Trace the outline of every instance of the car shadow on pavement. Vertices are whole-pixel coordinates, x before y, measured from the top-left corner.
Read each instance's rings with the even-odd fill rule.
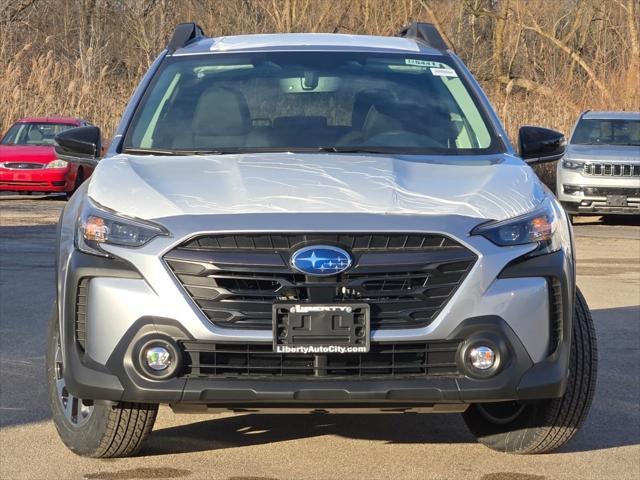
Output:
[[[265,444],[328,435],[357,439],[381,441],[392,444],[428,443],[451,443],[474,442],[473,437],[467,432],[460,416],[453,414],[408,414],[252,414],[228,417],[154,431],[140,455],[158,455],[170,453],[181,453],[223,449]]]
[[[606,225],[615,225],[622,226],[626,225],[631,226],[640,226],[640,215],[608,215],[601,218],[602,223]]]
[[[250,414],[203,421],[154,431],[140,455],[147,456],[215,450],[265,444],[324,435],[331,435],[355,439],[382,441],[392,444],[419,443],[423,444],[474,443],[474,439],[467,430],[460,416],[455,414],[329,414],[289,415]],[[599,367],[597,388],[591,411],[583,428],[561,452],[584,452],[640,444],[640,413],[638,409],[638,373],[637,366],[640,362],[640,348],[638,344],[640,320],[640,306],[595,310],[593,314],[597,332],[599,355]]]
[[[608,215],[604,216],[588,216],[576,217],[573,222],[574,227],[579,226],[592,226],[597,225],[620,226],[636,226],[640,225],[640,215]]]

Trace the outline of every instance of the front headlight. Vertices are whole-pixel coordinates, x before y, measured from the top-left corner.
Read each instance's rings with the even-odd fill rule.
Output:
[[[63,160],[57,159],[46,164],[45,168],[49,169],[54,168],[65,168],[68,166],[68,162],[67,162]]]
[[[573,160],[565,159],[563,160],[562,161],[562,167],[566,169],[577,170],[579,170],[583,168],[585,164],[584,162],[577,161]]]
[[[556,210],[552,201],[548,197],[540,207],[527,214],[498,222],[491,222],[480,225],[471,232],[472,235],[481,235],[497,245],[502,246],[509,246],[529,244],[537,244],[537,248],[530,254],[535,255],[554,252],[560,249],[561,241],[557,232],[559,225],[559,217],[561,213]]]
[[[78,249],[86,253],[103,256],[110,256],[102,247],[102,245],[114,245],[128,247],[139,247],[147,243],[155,237],[168,234],[167,230],[156,224],[146,221],[125,217],[94,204],[91,200],[87,199],[84,204],[78,220],[78,226],[76,236],[76,245]]]

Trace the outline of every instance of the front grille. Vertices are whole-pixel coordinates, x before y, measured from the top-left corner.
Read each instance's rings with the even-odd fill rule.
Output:
[[[422,343],[373,344],[369,352],[362,354],[334,354],[324,355],[302,354],[284,354],[274,353],[271,344],[222,344],[200,341],[186,341],[181,343],[185,353],[185,376],[194,378],[229,377],[297,377],[317,379],[324,377],[336,378],[345,377],[402,377],[455,376],[459,374],[456,364],[456,354],[460,342],[456,340]]]
[[[617,176],[640,177],[640,164],[607,163],[586,163],[583,168],[583,172],[585,175],[596,176]]]
[[[89,278],[82,278],[78,285],[76,300],[75,323],[74,328],[76,341],[83,351],[86,349],[87,327],[86,316],[87,312],[87,302]]]
[[[36,169],[40,169],[44,168],[44,164],[39,163],[21,162],[8,162],[3,164],[4,167],[10,169],[30,169],[28,170]]]
[[[444,307],[466,276],[477,258],[472,252],[447,237],[435,235],[407,234],[263,234],[257,235],[212,235],[190,240],[167,254],[165,260],[187,292],[208,318],[217,326],[236,328],[271,330],[272,326],[272,303],[282,301],[307,303],[368,303],[371,308],[371,326],[375,329],[409,328],[427,326]],[[354,266],[345,273],[330,277],[318,278],[298,273],[289,267],[290,257],[297,249],[310,244],[331,244],[350,250],[354,260]]]

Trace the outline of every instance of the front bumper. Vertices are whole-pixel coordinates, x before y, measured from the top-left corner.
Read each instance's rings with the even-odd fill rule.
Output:
[[[57,169],[10,169],[0,168],[0,190],[9,191],[27,191],[50,192],[63,192],[70,191],[74,185],[69,179],[69,167]]]
[[[585,175],[581,172],[564,169],[559,167],[557,178],[557,197],[568,212],[572,214],[631,214],[640,215],[640,177],[604,176]]]
[[[516,258],[501,269],[475,306],[476,315],[461,317],[455,322],[436,322],[431,332],[416,330],[413,336],[400,332],[394,338],[378,336],[377,343],[414,342],[419,339],[460,340],[460,346],[456,356],[460,374],[449,376],[378,378],[199,378],[180,376],[165,380],[150,380],[136,369],[135,350],[141,339],[161,337],[176,342],[192,339],[242,342],[242,338],[225,338],[210,331],[208,336],[198,333],[179,317],[146,282],[142,273],[126,261],[93,257],[74,250],[68,260],[62,313],[66,380],[69,390],[80,397],[99,400],[168,403],[175,406],[204,405],[214,408],[281,408],[346,406],[394,408],[443,404],[462,404],[492,401],[550,398],[562,395],[565,386],[570,342],[574,292],[572,263],[563,251],[523,261]],[[462,354],[464,348],[476,339],[488,335],[498,345],[506,361],[500,371],[490,378],[475,378],[465,370]],[[82,309],[78,302],[78,286],[82,278],[89,278],[85,319],[89,327],[84,346],[78,344],[76,332],[77,312]],[[440,317],[459,313],[453,307],[471,299],[454,299]]]

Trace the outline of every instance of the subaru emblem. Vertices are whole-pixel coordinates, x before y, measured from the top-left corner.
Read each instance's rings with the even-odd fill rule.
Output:
[[[296,251],[291,258],[291,265],[300,272],[308,275],[317,276],[329,276],[338,274],[345,271],[351,266],[352,262],[351,256],[343,249],[331,246],[321,245],[303,247]]]

